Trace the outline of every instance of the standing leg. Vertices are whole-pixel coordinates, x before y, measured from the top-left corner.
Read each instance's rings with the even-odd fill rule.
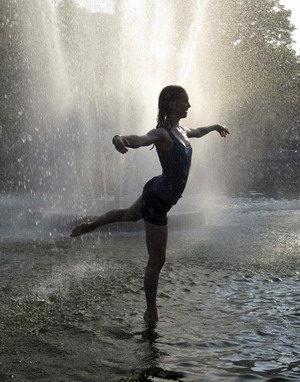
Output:
[[[158,321],[158,315],[157,311],[156,300],[159,276],[161,270],[165,262],[168,231],[168,225],[155,225],[145,220],[146,241],[149,257],[145,272],[144,283],[145,292],[147,305],[147,309],[144,315],[144,320],[149,323]]]
[[[92,231],[101,226],[117,222],[124,221],[139,221],[142,217],[142,197],[139,197],[129,208],[112,210],[102,215],[92,222],[88,223],[82,223],[78,226],[77,226],[72,230],[71,237],[78,236]]]

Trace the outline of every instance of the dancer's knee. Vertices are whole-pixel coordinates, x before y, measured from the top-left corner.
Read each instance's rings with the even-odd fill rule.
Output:
[[[157,267],[159,271],[163,268],[164,265],[166,260],[166,256],[165,255],[161,257],[160,257],[159,261],[158,259]]]

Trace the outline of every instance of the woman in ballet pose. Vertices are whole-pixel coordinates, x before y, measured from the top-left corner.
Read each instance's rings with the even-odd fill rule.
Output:
[[[144,218],[146,241],[149,257],[145,272],[144,283],[147,307],[144,316],[145,322],[152,323],[158,320],[156,301],[158,282],[160,272],[165,262],[168,230],[167,221],[167,213],[177,202],[181,197],[187,181],[191,163],[192,151],[189,138],[199,138],[213,131],[217,131],[224,138],[229,132],[226,127],[217,124],[211,126],[192,129],[180,126],[179,121],[187,116],[188,110],[191,107],[187,93],[184,88],[174,85],[169,85],[162,90],[159,97],[157,124],[156,128],[142,136],[132,135],[122,136],[116,135],[112,141],[117,151],[123,154],[127,152],[128,148],[135,149],[144,146],[155,145],[162,168],[162,175],[157,176],[148,181],[144,187],[142,195],[128,208],[112,210],[91,222],[83,223],[73,229],[71,236],[73,237],[88,233],[104,225],[122,221],[137,221]]]

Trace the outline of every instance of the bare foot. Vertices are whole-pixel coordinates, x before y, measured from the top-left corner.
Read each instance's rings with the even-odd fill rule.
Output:
[[[158,317],[157,310],[153,311],[154,312],[146,310],[146,312],[144,314],[144,321],[149,324],[154,324],[158,321]]]
[[[89,223],[81,223],[80,225],[75,227],[72,231],[70,235],[72,237],[80,236],[81,235],[89,232],[93,229],[91,229],[91,224]]]

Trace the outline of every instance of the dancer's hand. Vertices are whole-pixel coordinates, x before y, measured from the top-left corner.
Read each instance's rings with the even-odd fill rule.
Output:
[[[130,147],[130,145],[126,138],[122,137],[118,135],[114,137],[113,141],[114,147],[115,145],[116,150],[123,154],[124,154],[128,151],[127,147]]]
[[[215,130],[222,136],[220,137],[226,137],[227,134],[231,134],[230,133],[226,126],[218,125],[219,124],[215,125],[214,126]]]
[[[81,235],[89,232],[93,229],[91,229],[91,224],[89,223],[81,223],[80,225],[75,227],[72,231],[70,235],[72,237],[80,236]]]

